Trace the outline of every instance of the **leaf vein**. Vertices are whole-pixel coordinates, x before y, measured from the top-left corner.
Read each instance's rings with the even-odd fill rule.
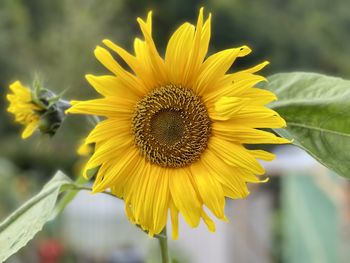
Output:
[[[287,122],[287,125],[290,126],[294,126],[298,127],[312,130],[316,130],[320,132],[328,133],[341,136],[348,137],[350,138],[350,134],[344,133],[337,131],[327,129],[319,127],[311,126],[312,125],[303,124],[292,122]]]

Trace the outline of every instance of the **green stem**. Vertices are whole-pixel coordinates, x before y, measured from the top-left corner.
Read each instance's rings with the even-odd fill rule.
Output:
[[[86,116],[89,123],[90,123],[92,127],[95,127],[100,121],[99,117],[98,117],[94,115],[90,115]]]
[[[167,234],[166,225],[164,228],[158,236],[157,238],[158,238],[160,249],[161,251],[162,263],[168,263],[170,262],[169,257],[168,247],[167,238]]]
[[[83,190],[92,191],[92,188],[83,186],[75,185],[73,187],[74,190]],[[100,192],[100,193],[112,196],[113,197],[119,199],[118,197],[111,193],[112,192],[102,191],[104,192]]]
[[[92,188],[88,187],[85,187],[83,184],[89,181],[82,176],[81,176],[77,178],[77,179],[74,183],[74,185],[70,185],[71,189],[68,193],[65,194],[61,200],[60,200],[55,209],[55,213],[54,215],[56,216],[63,211],[68,204],[72,201],[80,190],[83,190],[92,191]],[[115,198],[117,198],[116,196],[109,192],[103,191],[105,192],[101,192],[101,193],[109,195]]]
[[[73,200],[79,191],[79,190],[77,187],[76,190],[72,190],[65,194],[62,198],[57,205],[55,209],[55,215],[56,215],[62,212],[67,205]],[[86,183],[89,180],[85,179],[81,174],[75,181],[74,184],[76,185],[80,185],[80,186]]]

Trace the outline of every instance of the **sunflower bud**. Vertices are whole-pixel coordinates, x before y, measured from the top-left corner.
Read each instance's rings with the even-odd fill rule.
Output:
[[[14,93],[6,95],[10,104],[7,111],[15,115],[15,121],[25,126],[25,128],[22,134],[22,138],[24,139],[32,135],[35,130],[39,129],[41,133],[45,134],[54,135],[63,121],[65,116],[64,112],[70,107],[70,104],[51,91],[42,87],[42,85],[37,81],[34,82],[34,89],[31,89],[23,85],[18,81],[17,81],[10,85],[10,90]]]

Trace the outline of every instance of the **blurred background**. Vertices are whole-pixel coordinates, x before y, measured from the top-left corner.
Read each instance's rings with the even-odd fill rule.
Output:
[[[53,139],[38,135],[24,141],[20,139],[21,129],[6,111],[8,105],[5,96],[9,84],[18,79],[30,86],[35,75],[42,78],[45,86],[68,99],[83,99],[96,96],[83,77],[87,73],[99,74],[108,72],[93,57],[93,49],[105,38],[109,38],[132,52],[133,37],[140,36],[136,21],[137,16],[146,17],[148,9],[154,11],[154,38],[162,54],[170,35],[184,21],[195,23],[200,6],[205,6],[205,11],[213,13],[210,53],[226,48],[247,44],[253,49],[253,54],[235,62],[235,70],[255,65],[264,60],[272,62],[262,74],[267,75],[284,71],[312,71],[350,78],[350,2],[346,0],[283,0],[211,0],[207,1],[167,0],[0,0],[0,219],[5,218],[8,214],[40,189],[59,167],[73,178],[77,176],[84,160],[79,160],[75,152],[79,142],[92,127],[81,117],[68,117]],[[272,149],[278,153],[278,159],[266,167],[271,182],[259,186],[251,185],[251,194],[247,200],[228,201],[227,213],[231,223],[217,223],[217,233],[211,234],[202,226],[194,230],[189,229],[185,223],[181,221],[180,240],[171,242],[171,253],[177,262],[235,262],[285,262],[289,263],[312,262],[350,262],[350,191],[348,181],[333,174],[302,152],[290,146]],[[125,220],[123,204],[109,197],[81,192],[60,218],[51,223],[25,248],[9,259],[9,263],[102,262],[159,262],[157,240],[151,240]]]

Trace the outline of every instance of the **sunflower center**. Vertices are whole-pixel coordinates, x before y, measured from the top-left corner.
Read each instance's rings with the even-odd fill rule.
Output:
[[[181,111],[167,110],[161,110],[151,118],[151,130],[154,137],[160,144],[168,145],[172,145],[181,140],[184,133],[185,128],[185,124],[181,115]]]
[[[205,106],[197,95],[192,90],[173,85],[169,85],[155,89],[145,97],[137,103],[132,123],[132,127],[135,138],[135,143],[144,157],[149,161],[155,164],[165,167],[184,167],[198,160],[203,151],[206,149],[211,132],[210,120]]]

